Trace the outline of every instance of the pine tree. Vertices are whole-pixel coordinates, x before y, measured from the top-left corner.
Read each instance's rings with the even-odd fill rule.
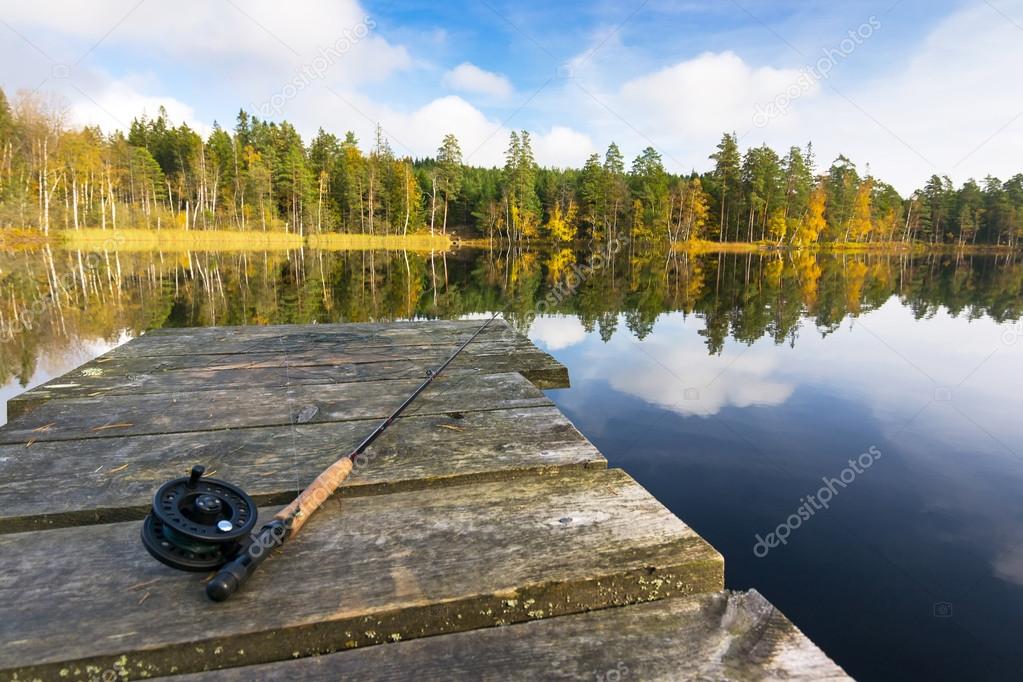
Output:
[[[605,226],[603,214],[606,209],[606,203],[608,188],[607,178],[598,154],[592,154],[587,160],[580,174],[578,194],[580,201],[581,222],[588,228],[590,236],[594,238],[603,238]]]
[[[718,183],[718,201],[720,209],[719,241],[724,241],[729,212],[730,202],[738,201],[740,168],[741,160],[738,148],[737,137],[733,131],[732,135],[725,133],[717,146],[717,152],[708,157],[715,161],[715,168],[713,173]]]
[[[652,147],[646,147],[634,161],[630,173],[630,180],[633,190],[633,195],[642,207],[643,215],[638,222],[656,234],[662,233],[668,220],[667,200],[668,196],[667,185],[668,178],[662,163],[661,155]]]
[[[533,155],[529,133],[523,130],[519,135],[513,131],[510,136],[509,147],[506,153],[506,163],[504,172],[506,201],[508,210],[508,223],[511,239],[536,236],[539,223],[539,200],[535,190],[536,165]]]
[[[604,206],[604,223],[609,241],[617,239],[619,219],[627,207],[627,189],[625,177],[624,158],[616,143],[611,142],[605,154],[604,167],[607,185]]]
[[[806,157],[798,147],[792,146],[783,162],[783,172],[785,180],[785,194],[784,215],[787,222],[787,228],[790,232],[797,227],[805,215],[808,208],[809,199],[814,184],[812,167],[806,158],[813,152],[808,151]]]
[[[462,153],[457,138],[452,134],[447,134],[443,139],[442,144],[437,153],[438,171],[438,184],[444,199],[444,206],[442,226],[442,233],[446,234],[449,204],[452,200],[456,199],[460,191],[462,180]]]
[[[827,224],[825,236],[827,241],[847,241],[853,212],[854,204],[860,181],[855,165],[845,156],[840,155],[833,163],[829,170],[825,185],[827,196],[826,220]]]

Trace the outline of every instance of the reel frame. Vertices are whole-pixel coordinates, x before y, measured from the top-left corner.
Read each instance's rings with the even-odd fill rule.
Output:
[[[204,478],[205,466],[195,465],[188,476],[167,481],[155,493],[152,506],[142,525],[141,538],[144,546],[155,559],[175,569],[199,572],[214,570],[229,562],[244,549],[256,524],[258,512],[255,502],[238,486],[218,479]]]

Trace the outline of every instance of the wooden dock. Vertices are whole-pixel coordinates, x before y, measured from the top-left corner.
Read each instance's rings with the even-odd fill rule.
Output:
[[[202,593],[203,575],[175,571],[151,559],[139,540],[140,525],[158,485],[202,462],[213,476],[242,485],[270,517],[325,467],[354,446],[480,323],[476,321],[155,330],[9,402],[11,421],[0,433],[0,680],[117,680],[177,676],[195,680],[336,679],[816,680],[849,678],[757,592],[725,592],[722,556],[621,470],[608,470],[604,458],[540,390],[568,386],[567,369],[500,321],[488,328],[374,446],[371,459],[348,479],[337,499],[317,513],[281,556],[270,560],[230,602],[213,604]]]

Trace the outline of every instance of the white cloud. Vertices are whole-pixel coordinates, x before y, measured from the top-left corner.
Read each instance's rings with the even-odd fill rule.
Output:
[[[992,567],[994,575],[1000,579],[1013,584],[1023,586],[1023,538],[1017,530],[1010,541],[1000,548],[992,560]]]
[[[798,69],[777,69],[770,67],[752,67],[731,51],[720,53],[705,53],[699,56],[625,83],[619,92],[619,102],[629,110],[632,119],[662,134],[686,137],[697,137],[706,142],[714,140],[722,131],[749,128],[755,105],[772,99],[800,77]]]
[[[67,0],[56,0],[57,5],[44,8],[26,2],[5,8],[5,18],[31,41],[0,41],[0,80],[7,89],[42,86],[67,98],[71,124],[98,124],[106,130],[127,127],[133,118],[165,107],[171,119],[207,133],[214,118],[231,117],[242,106],[265,118],[291,120],[308,140],[321,127],[340,133],[352,128],[366,146],[379,122],[399,154],[432,155],[446,133],[456,133],[469,162],[502,166],[510,130],[458,95],[439,96],[413,107],[405,96],[397,107],[364,93],[365,87],[419,66],[404,46],[391,44],[377,32],[377,23],[357,2],[317,0],[304,4],[301,12],[267,0],[244,3],[196,3],[184,11],[170,11],[161,3],[144,3],[132,11],[133,3],[99,0],[86,12]],[[554,165],[578,164],[585,156],[589,139],[565,126],[556,126],[535,138],[539,162]],[[446,79],[451,85],[500,98],[514,92],[507,79],[466,63],[451,71]],[[73,64],[109,30],[93,57],[112,47],[143,58],[118,61],[127,71],[115,74],[97,66],[91,58],[71,68],[60,78],[52,77],[54,64]],[[183,79],[190,69],[200,69],[204,80],[192,87],[172,90],[168,78]],[[176,68],[168,72],[160,58],[169,57]]]
[[[186,7],[172,8],[163,3],[142,3],[99,0],[83,11],[81,5],[67,0],[57,0],[44,6],[37,3],[7,3],[4,8],[4,20],[16,28],[25,40],[4,40],[0,48],[0,82],[10,89],[41,87],[66,94],[76,118],[108,127],[112,118],[130,121],[140,111],[128,111],[128,107],[166,104],[169,111],[186,117],[203,107],[214,112],[209,117],[232,115],[241,107],[254,107],[281,91],[288,84],[315,71],[313,86],[346,89],[383,81],[398,72],[416,66],[405,47],[391,44],[376,32],[377,22],[354,0],[315,0],[303,3],[302,10],[269,0],[246,2],[188,2]],[[121,72],[110,76],[93,66],[98,55],[114,48],[127,55],[116,63]],[[53,78],[55,64],[66,72],[63,78]],[[171,92],[168,78],[184,83]],[[317,125],[330,125],[321,118]]]
[[[452,95],[435,99],[418,108],[408,111],[390,108],[359,92],[335,90],[334,94],[321,88],[312,88],[302,93],[285,112],[285,116],[294,122],[301,133],[310,136],[327,120],[345,120],[344,128],[353,130],[364,146],[373,138],[375,126],[379,123],[397,155],[433,156],[446,133],[455,133],[467,162],[480,165],[502,165],[504,151],[507,141],[507,130],[461,97]]]
[[[528,335],[531,340],[541,342],[547,350],[560,350],[582,342],[586,337],[586,332],[578,318],[573,316],[538,316],[534,320],[530,328]]]
[[[498,98],[506,98],[512,94],[513,88],[510,81],[503,75],[484,70],[468,62],[465,62],[444,74],[442,82],[445,87],[455,90],[486,95]]]
[[[592,368],[593,378],[605,379],[613,389],[683,415],[713,416],[726,407],[773,406],[783,404],[794,392],[794,384],[777,377],[780,369],[776,350],[770,340],[762,340],[747,349],[735,345],[725,356],[708,355],[704,341],[680,315],[670,313],[658,322],[657,331],[638,345],[628,332],[617,333],[608,344],[592,344],[586,348],[586,366]]]
[[[92,95],[76,98],[71,106],[69,123],[76,126],[91,125],[98,125],[106,131],[126,130],[133,119],[145,115],[151,118],[157,115],[161,106],[165,109],[171,121],[175,124],[184,122],[203,135],[208,135],[212,130],[210,126],[197,117],[193,108],[187,104],[173,98],[148,95],[136,89],[134,85],[125,81],[111,80],[106,82]]]
[[[698,346],[691,348],[676,348],[660,342],[646,342],[647,356],[656,357],[658,361],[634,356],[613,366],[607,378],[612,388],[684,415],[708,416],[716,414],[725,407],[773,406],[783,404],[791,395],[794,389],[792,384],[771,379],[775,365],[768,352],[761,354],[750,350],[736,361],[733,357],[708,356],[705,348]]]
[[[347,44],[345,59],[352,75],[368,70],[376,79],[411,64],[405,48],[391,45],[373,32],[377,25],[375,19],[354,0],[308,0],[299,9],[273,0],[253,0],[243,3],[221,2],[186,2],[187,7],[171,8],[163,3],[116,0],[96,0],[86,11],[74,0],[55,0],[47,3],[5,3],[4,20],[23,29],[35,43],[57,61],[77,55],[78,48],[94,46],[101,35],[103,45],[120,45],[143,48],[148,53],[161,53],[214,70],[223,69],[258,74],[261,68],[295,66],[316,55],[321,48]]]
[[[589,136],[564,126],[554,126],[548,132],[534,137],[534,155],[538,163],[543,166],[566,167],[581,167],[588,156],[595,151],[595,146]]]
[[[458,138],[466,163],[485,166],[502,166],[511,130],[461,97],[454,94],[438,98],[410,111],[391,108],[355,91],[331,93],[320,88],[310,88],[289,105],[284,114],[305,135],[312,135],[325,120],[345,120],[345,129],[352,129],[363,142],[371,140],[378,121],[398,155],[433,156],[445,134],[454,133]],[[534,153],[539,163],[554,166],[574,166],[582,163],[593,147],[588,137],[572,129],[556,126],[546,133],[534,136]]]

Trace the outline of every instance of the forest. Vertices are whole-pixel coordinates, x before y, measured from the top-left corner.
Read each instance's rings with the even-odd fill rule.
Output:
[[[45,236],[64,230],[99,228],[271,231],[299,234],[344,233],[377,235],[454,234],[460,238],[565,243],[583,240],[606,242],[624,236],[636,243],[745,242],[797,247],[846,244],[898,244],[1016,246],[1023,231],[1023,172],[1007,179],[968,180],[957,188],[948,177],[933,176],[907,198],[842,155],[820,170],[810,144],[780,153],[764,145],[741,150],[735,133],[725,133],[709,157],[708,172],[668,173],[658,150],[648,146],[629,164],[613,141],[603,155],[592,154],[580,169],[539,168],[528,131],[510,133],[504,167],[466,166],[456,134],[445,135],[433,157],[418,159],[396,156],[380,127],[366,152],[351,131],[340,137],[321,128],[308,145],[290,122],[263,121],[241,110],[231,131],[216,124],[206,137],[183,123],[175,125],[162,108],[155,117],[139,116],[127,130],[104,134],[99,128],[67,126],[62,110],[40,95],[20,94],[10,101],[0,89],[0,230],[33,230]]]

